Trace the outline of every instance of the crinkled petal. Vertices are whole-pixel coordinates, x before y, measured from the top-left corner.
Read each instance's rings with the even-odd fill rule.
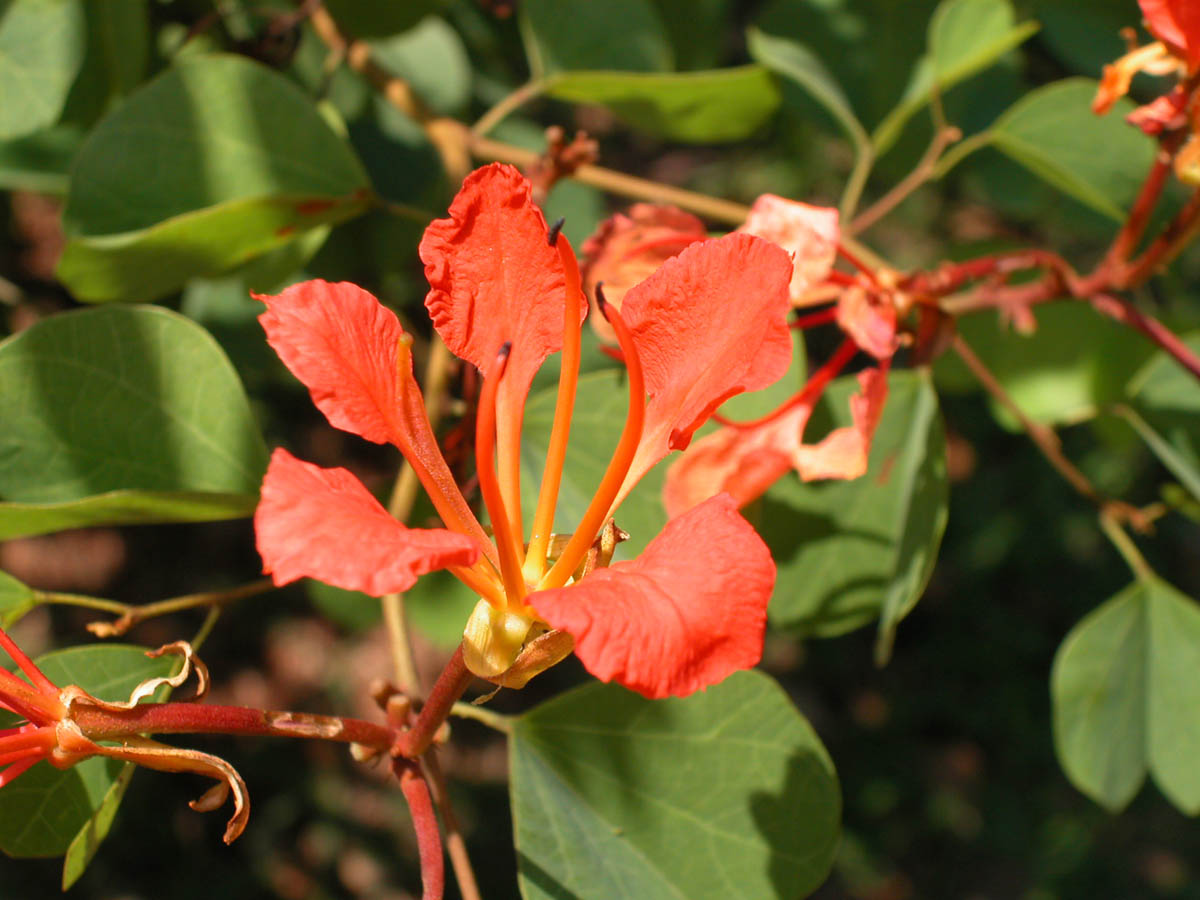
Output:
[[[546,622],[574,636],[576,654],[591,673],[603,681],[615,681],[647,697],[685,696],[717,683],[735,671],[754,666],[761,657],[767,605],[775,580],[775,567],[765,543],[738,513],[732,497],[718,496],[668,524],[637,559],[593,571],[577,585],[533,593],[526,599]]]
[[[625,293],[657,270],[666,260],[675,256],[692,243],[707,239],[708,234],[703,222],[691,214],[670,205],[639,203],[630,208],[628,215],[619,213],[604,221],[582,246],[584,261],[582,268],[583,283],[586,294],[594,299],[596,283],[603,282],[606,301],[620,311]],[[605,318],[593,311],[591,326],[604,341],[616,343],[615,334]]]
[[[896,334],[896,310],[891,304],[876,300],[861,287],[852,287],[842,292],[837,305],[837,324],[863,350],[880,360],[890,359],[897,349]]]
[[[397,376],[398,344],[407,338],[395,314],[362,288],[352,284],[313,280],[289,287],[277,296],[253,295],[267,305],[267,311],[258,317],[270,344],[290,371],[309,389],[314,403],[334,426],[377,443],[398,443],[402,430],[400,393],[406,388]],[[406,367],[410,389],[422,404],[408,363]]]
[[[471,537],[443,529],[409,529],[390,516],[350,471],[343,469],[325,469],[297,459],[282,448],[275,450],[262,486],[262,497],[254,518],[258,550],[264,562],[264,571],[280,586],[306,576],[337,586],[378,596],[409,589],[421,574],[452,566],[471,566],[480,552]]]
[[[486,372],[503,343],[513,342],[499,401],[501,409],[519,407],[538,367],[546,357],[562,348],[565,277],[558,251],[547,243],[548,229],[542,212],[531,200],[531,185],[514,167],[494,163],[469,174],[450,208],[450,218],[434,220],[427,228],[418,250],[431,288],[425,302],[435,327],[452,352]]]
[[[1144,105],[1138,107],[1126,116],[1126,121],[1137,127],[1149,136],[1157,136],[1165,131],[1180,129],[1187,124],[1187,107],[1189,94],[1182,84],[1178,84],[1169,92]]]
[[[804,481],[823,479],[853,479],[862,476],[867,470],[871,443],[883,409],[887,393],[887,363],[878,368],[864,370],[857,375],[861,391],[849,400],[853,424],[833,431],[815,445],[801,445],[792,452],[792,464]]]
[[[690,246],[626,294],[622,310],[644,368],[646,388],[650,397],[642,440],[620,496],[624,496],[647,470],[671,450],[686,448],[694,433],[720,404],[735,394],[767,387],[784,375],[791,363],[792,345],[787,323],[791,261],[783,250],[762,238],[736,233]]]
[[[799,302],[810,289],[827,277],[835,262],[840,234],[838,210],[794,201],[771,194],[763,194],[755,201],[741,231],[762,237],[780,246],[792,256],[793,268],[790,291],[793,302]]]
[[[858,375],[861,392],[849,399],[853,425],[836,429],[816,444],[804,444],[803,435],[815,402],[797,404],[778,417],[755,427],[742,428],[724,427],[702,438],[686,450],[669,468],[662,495],[668,516],[675,517],[721,491],[730,494],[741,507],[758,498],[777,480],[793,470],[804,480],[858,478],[866,472],[871,444],[887,396],[887,363],[879,368],[865,370]]]
[[[1138,0],[1148,28],[1155,37],[1167,44],[1175,51],[1186,58],[1189,71],[1195,72],[1200,64],[1200,5],[1193,0]]]

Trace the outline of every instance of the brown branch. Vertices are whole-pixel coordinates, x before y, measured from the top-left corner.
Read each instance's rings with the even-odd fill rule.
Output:
[[[450,802],[446,781],[434,748],[430,748],[422,758],[427,781],[430,786],[435,804],[441,815],[445,837],[446,852],[449,856],[463,900],[481,900],[481,896],[459,824]]]
[[[955,126],[943,126],[937,128],[933,137],[924,154],[912,171],[873,204],[848,223],[843,230],[846,235],[854,236],[869,228],[893,210],[914,191],[933,176],[937,163],[946,147],[962,138],[962,131]]]
[[[1140,532],[1150,532],[1151,526],[1139,509],[1122,501],[1105,497],[1075,465],[1063,454],[1058,436],[1052,429],[1029,418],[1011,397],[987,367],[960,335],[955,335],[952,346],[983,387],[1017,419],[1023,429],[1054,468],[1079,494],[1097,506],[1101,513],[1128,523]]]

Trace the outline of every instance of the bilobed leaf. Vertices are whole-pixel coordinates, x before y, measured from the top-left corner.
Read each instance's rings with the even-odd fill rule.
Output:
[[[238,378],[226,356],[208,333],[182,316],[157,307],[106,307],[67,313],[43,320],[0,344],[0,497],[17,503],[56,504],[93,498],[99,509],[122,510],[152,508],[156,514],[170,515],[171,502],[182,501],[184,510],[203,504],[241,507],[256,494],[266,463],[266,450]],[[209,498],[152,498],[124,496],[103,500],[94,496],[115,491],[184,492],[221,495]]]
[[[0,791],[0,850],[12,857],[56,856],[66,853],[82,830],[91,828],[94,842],[102,840],[112,817],[112,810],[105,807],[106,796],[121,775],[124,763],[95,757],[63,771],[41,762]],[[171,675],[180,662],[174,655],[150,660],[141,647],[108,644],[76,647],[47,654],[35,660],[44,673],[58,686],[77,684],[102,700],[125,701],[136,686],[147,679]],[[82,860],[76,856],[71,866],[77,867]]]
[[[839,830],[840,794],[833,766],[815,733],[776,683],[761,672],[738,672],[718,685],[684,699],[650,701],[614,685],[595,684],[575,689],[518,718],[510,736],[511,796],[522,894],[528,900],[575,897],[603,900],[644,896],[689,900],[805,897],[823,881],[831,864]]]
[[[45,503],[0,502],[0,540],[39,535],[68,529],[102,525],[128,525],[215,521],[252,516],[258,500],[257,492],[228,493],[193,491],[114,490],[69,501]]]
[[[926,54],[916,63],[901,101],[882,121],[872,136],[880,155],[893,145],[910,117],[930,102],[935,92],[942,93],[997,61],[1002,55],[1025,41],[1037,31],[1039,26],[1034,21],[1016,24],[1010,0],[944,0],[935,11],[929,23]]]
[[[1123,121],[1134,105],[1122,98],[1105,117],[1093,114],[1090,106],[1098,84],[1091,79],[1073,78],[1048,84],[1027,94],[999,118],[987,132],[993,146],[1059,190],[1116,221],[1122,221],[1153,160],[1156,144],[1140,131]]]
[[[82,4],[76,0],[8,0],[0,6],[0,110],[0,141],[32,133],[54,124],[60,116],[72,84],[84,60],[86,28]]]
[[[0,628],[7,629],[37,604],[35,591],[27,585],[0,569]]]
[[[870,148],[872,142],[855,114],[841,87],[819,58],[803,45],[785,38],[771,36],[755,28],[747,30],[747,46],[752,58],[778,74],[797,83],[834,118],[857,147],[860,153]]]
[[[304,232],[357,215],[366,208],[368,187],[364,171],[343,136],[335,133],[310,99],[285,77],[241,56],[201,55],[184,59],[135,92],[96,127],[80,149],[73,168],[64,219],[69,241],[62,266],[64,277],[87,296],[146,295],[128,272],[162,254],[169,258],[151,269],[153,290],[161,294],[179,286],[192,264],[192,274],[214,274],[220,267],[229,268]],[[114,256],[107,279],[97,256]],[[90,288],[88,278],[98,279],[103,289]]]
[[[569,102],[602,104],[631,126],[653,135],[678,141],[699,143],[737,141],[753,133],[773,114],[780,102],[779,89],[766,69],[756,64],[739,67],[696,72],[660,74],[605,71],[570,72],[549,77],[545,83],[545,92],[552,97]]]
[[[673,55],[665,24],[651,0],[607,0],[602,4],[589,0],[526,0],[519,5],[520,26],[532,72],[538,78],[564,71],[595,70],[613,70],[646,72],[667,71],[673,69]]]
[[[745,511],[771,548],[779,570],[769,613],[774,626],[820,636],[836,636],[880,617],[879,658],[887,658],[896,626],[917,602],[933,569],[948,513],[948,485],[945,467],[945,440],[936,397],[925,372],[894,372],[889,375],[886,405],[872,443],[867,474],[856,480],[803,483],[791,474],[774,484],[759,505]],[[851,423],[847,399],[858,388],[855,378],[841,378],[829,386],[821,406],[839,427]]]
[[[355,217],[367,207],[365,192],[343,197],[275,195],[232,200],[171,218],[149,228],[116,234],[77,237],[68,241],[55,273],[77,299],[86,302],[137,302],[156,299],[181,288],[190,278],[213,276],[292,243],[299,243],[295,238],[326,232],[325,226]]]
[[[1067,776],[1078,789],[1113,812],[1124,808],[1138,791],[1147,770],[1173,804],[1188,815],[1200,814],[1200,770],[1195,763],[1200,756],[1200,682],[1193,676],[1200,666],[1200,609],[1192,600],[1152,575],[1107,600],[1072,629],[1057,652],[1051,678],[1056,751]]]

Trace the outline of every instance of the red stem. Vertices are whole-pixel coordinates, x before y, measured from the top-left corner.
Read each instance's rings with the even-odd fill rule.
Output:
[[[1172,331],[1152,316],[1142,313],[1132,304],[1120,298],[1106,294],[1097,294],[1090,299],[1094,308],[1115,320],[1139,330],[1172,356],[1182,366],[1200,380],[1200,360],[1183,341],[1178,338]]]
[[[1200,189],[1198,189],[1166,228],[1141,255],[1111,279],[1113,287],[1126,288],[1138,285],[1172,260],[1190,240],[1200,220]]]
[[[393,755],[416,759],[430,746],[437,732],[449,715],[451,707],[459,700],[475,676],[464,664],[461,644],[437,679],[412,728],[397,737],[392,748]]]
[[[1188,133],[1185,129],[1170,133],[1161,140],[1152,166],[1122,228],[1115,238],[1105,258],[1103,266],[1123,266],[1141,238],[1160,197],[1172,167],[1172,160]]]
[[[416,834],[423,889],[422,900],[442,900],[445,886],[444,862],[440,832],[428,786],[421,774],[417,763],[413,760],[394,759],[392,765],[408,805]]]
[[[130,710],[108,710],[78,702],[72,709],[72,718],[88,738],[97,741],[118,738],[123,735],[154,733],[214,733],[263,736],[320,739],[385,748],[390,747],[395,736],[391,728],[362,720],[282,711],[268,711],[243,707],[178,702],[172,703],[139,705]]]
[[[837,307],[835,306],[827,309],[798,316],[790,323],[790,327],[794,329],[806,329],[829,323],[835,321],[837,316]]]

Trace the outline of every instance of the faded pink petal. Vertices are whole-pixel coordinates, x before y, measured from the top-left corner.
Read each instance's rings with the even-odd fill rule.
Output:
[[[805,481],[824,479],[854,479],[866,473],[871,444],[887,396],[887,363],[879,368],[864,370],[857,375],[862,392],[849,398],[853,425],[836,429],[816,444],[804,444],[803,435],[818,395],[798,403],[779,416],[758,426],[744,428],[724,427],[697,441],[669,467],[663,492],[664,505],[669,516],[677,516],[719,492],[729,493],[741,507],[758,498],[777,480],[793,470]]]
[[[685,696],[717,683],[736,671],[754,666],[761,657],[767,605],[775,581],[775,566],[766,545],[739,513],[731,496],[717,496],[669,523],[636,559],[593,571],[578,584],[531,594],[527,600],[547,623],[574,636],[576,654],[590,672],[602,681],[615,681],[647,697]]]
[[[258,550],[264,562],[264,573],[271,575],[278,586],[309,576],[339,587],[378,596],[408,590],[421,574],[452,566],[469,566],[480,556],[476,543],[465,535],[442,529],[410,529],[391,517],[358,480],[344,468],[324,469],[300,460],[281,448],[274,451],[262,488],[262,497],[254,517]]]
[[[837,308],[837,324],[859,347],[879,360],[889,360],[897,350],[896,335],[896,310],[890,303],[879,302],[861,287],[854,286],[847,289],[840,295]]]
[[[757,199],[740,231],[762,237],[780,246],[791,255],[793,262],[793,273],[790,284],[790,294],[793,303],[799,303],[808,291],[827,277],[835,261],[840,234],[838,209],[810,205],[770,194],[763,194]]]

